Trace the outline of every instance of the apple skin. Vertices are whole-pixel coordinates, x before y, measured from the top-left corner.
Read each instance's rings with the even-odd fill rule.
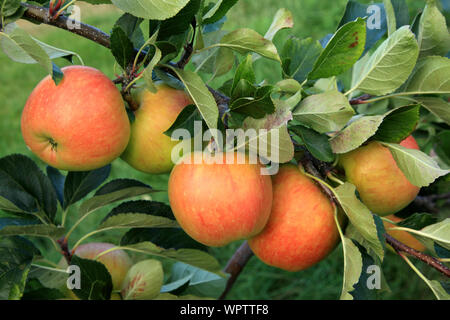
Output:
[[[262,261],[267,264],[284,270],[293,272],[307,269],[325,258],[335,248],[339,241],[339,233],[335,223],[334,214],[334,207],[330,201],[317,185],[296,166],[292,164],[281,165],[279,172],[272,178],[273,188],[273,202],[271,214],[268,223],[262,232],[248,241],[250,247],[256,256]]]
[[[127,146],[130,135],[130,124],[120,92],[109,78],[94,68],[82,66],[70,66],[61,69],[65,76],[57,87],[49,75],[38,84],[29,97],[23,111],[21,121],[21,129],[24,140],[29,149],[42,160],[54,168],[71,171],[87,171],[96,169],[108,164],[120,156]]]
[[[398,167],[389,149],[383,146],[378,142],[373,141],[355,150],[341,156],[339,160],[340,165],[344,168],[347,180],[356,186],[362,201],[372,212],[382,216],[390,215],[399,211],[404,208],[415,199],[419,192],[420,188],[412,184]],[[420,150],[413,136],[409,136],[399,144],[406,148]]]
[[[389,230],[396,226],[384,220],[383,219],[383,223],[387,233],[399,241],[416,250],[422,252],[426,251],[426,247],[418,240],[412,235],[406,231],[396,230]],[[394,215],[390,215],[385,218],[397,223],[405,219],[403,219]],[[396,252],[389,244],[388,247],[391,251]]]
[[[174,165],[171,158],[172,149],[181,141],[172,141],[170,137],[163,133],[170,128],[177,118],[179,114],[184,108],[192,103],[190,97],[182,90],[175,89],[163,84],[158,84],[156,93],[152,93],[146,89],[142,89],[137,95],[137,100],[140,105],[139,109],[135,111],[135,120],[131,125],[131,136],[130,141],[125,151],[122,156],[122,159],[135,169],[146,173],[155,174],[161,174],[170,172]]]
[[[187,155],[175,166],[170,175],[168,191],[171,208],[180,226],[195,240],[208,246],[218,247],[226,245],[233,241],[249,238],[261,232],[269,217],[272,203],[272,184],[269,176],[260,174],[261,164],[249,164],[247,155],[245,164],[237,164],[237,153],[233,152],[218,154],[224,159],[223,164],[207,164],[204,157],[201,163],[195,165],[193,158],[200,152],[195,152]],[[234,160],[233,164],[225,163],[226,156]],[[183,163],[183,159],[191,157],[191,164]]]
[[[122,250],[115,250],[111,252],[101,256],[97,261],[103,263],[111,275],[113,284],[113,290],[121,290],[122,288],[123,282],[129,270],[133,264],[132,260],[126,252]],[[117,246],[109,243],[105,243],[95,242],[81,245],[75,250],[74,254],[81,258],[94,260],[99,254]]]

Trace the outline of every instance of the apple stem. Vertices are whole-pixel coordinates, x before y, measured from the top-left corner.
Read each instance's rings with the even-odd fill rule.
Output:
[[[191,24],[193,28],[193,33],[192,38],[190,42],[184,46],[184,51],[180,59],[176,64],[176,67],[180,69],[185,69],[183,68],[187,65],[191,58],[193,54],[194,50],[194,42],[195,42],[197,26],[196,19],[194,18],[191,22]]]
[[[227,282],[225,289],[219,298],[219,300],[225,299],[227,295],[232,288],[235,282],[243,270],[247,263],[254,254],[250,248],[246,240],[235,252],[231,258],[228,262],[223,272],[230,274],[230,277]]]
[[[370,103],[367,101],[372,98],[372,96],[368,94],[365,94],[361,96],[356,98],[352,99],[349,101],[350,105],[357,105]]]

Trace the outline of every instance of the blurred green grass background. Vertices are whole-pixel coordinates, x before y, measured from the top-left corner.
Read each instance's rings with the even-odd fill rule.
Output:
[[[342,250],[340,244],[329,257],[310,269],[296,273],[285,272],[265,265],[256,258],[252,258],[229,295],[229,299],[339,299],[342,282],[343,263]],[[334,32],[344,11],[346,0],[278,0],[241,0],[230,12],[224,29],[231,30],[242,27],[253,28],[261,34],[265,33],[278,9],[282,7],[289,9],[293,13],[295,26],[292,31],[282,31],[275,40],[276,45],[282,45],[287,35],[291,33],[300,38],[311,36],[315,39],[320,39],[327,34]],[[36,65],[25,65],[12,62],[0,51],[0,157],[15,153],[25,154],[37,160],[24,144],[20,131],[20,115],[27,98],[34,87],[45,75],[45,71]],[[46,26],[38,26],[27,23],[19,22],[35,37],[54,46],[80,53],[85,64],[101,70],[110,77],[114,77],[114,59],[108,50],[89,41],[69,33]],[[433,295],[429,289],[400,258],[389,251],[384,264],[384,271],[392,292],[384,295],[383,299],[432,299]],[[82,7],[82,20],[103,30],[109,32],[121,12],[108,6],[93,6],[87,5]],[[138,179],[147,183],[159,190],[166,190],[168,175],[152,176],[135,171],[119,159],[113,163],[111,178],[125,177]],[[280,74],[280,67],[273,63],[259,60],[256,66],[259,79],[266,79],[271,82],[277,81]],[[240,243],[234,243],[226,247],[210,249],[212,253],[224,266]],[[84,222],[76,234],[80,235],[91,230],[108,211],[103,210]],[[117,242],[117,234],[98,235],[91,240],[99,240]],[[412,13],[424,6],[424,1],[408,0]],[[437,273],[418,262],[418,266],[427,275],[436,279]],[[163,191],[152,195],[153,199],[167,202],[167,194]],[[71,212],[71,220],[76,218],[76,209]],[[63,66],[66,62],[58,60],[58,65]],[[42,169],[45,165],[38,161]]]

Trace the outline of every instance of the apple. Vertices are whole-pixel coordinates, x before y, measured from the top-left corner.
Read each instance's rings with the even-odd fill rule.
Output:
[[[103,263],[111,275],[113,284],[113,290],[121,290],[125,278],[129,270],[133,264],[132,260],[126,252],[122,250],[114,250],[99,257],[97,261]],[[116,247],[116,245],[105,243],[95,242],[81,245],[75,249],[74,255],[76,255],[81,258],[94,260],[101,253],[112,248]]]
[[[223,246],[233,241],[249,238],[259,233],[263,228],[268,220],[272,203],[272,185],[270,177],[266,175],[261,175],[260,169],[263,167],[259,164],[250,164],[248,156],[240,154],[244,161],[239,161],[238,153],[234,152],[218,153],[213,156],[217,159],[222,159],[222,163],[212,163],[208,157],[198,151],[186,155],[173,169],[170,176],[168,190],[170,204],[173,212],[180,226],[194,239],[203,244],[216,247]],[[197,157],[201,161],[195,161]]]
[[[299,271],[310,267],[322,260],[335,248],[339,241],[339,234],[334,217],[334,206],[320,188],[296,166],[292,164],[281,165],[279,172],[272,178],[273,188],[273,204],[269,220],[263,231],[248,241],[250,247],[256,256],[266,264],[288,271]]]
[[[65,76],[57,86],[49,75],[38,84],[29,97],[22,113],[21,122],[22,135],[26,144],[32,152],[49,165],[58,169],[72,171],[87,171],[96,169],[108,164],[121,155],[128,143],[130,135],[130,125],[122,97],[120,93],[111,80],[98,70],[90,67],[80,66],[70,66],[61,69]]]
[[[184,108],[192,103],[190,97],[182,90],[175,89],[163,84],[157,84],[157,93],[153,93],[146,89],[142,89],[135,95],[136,99],[140,106],[135,112],[135,119],[131,126],[131,136],[130,141],[125,151],[122,156],[122,159],[135,169],[146,173],[155,174],[161,174],[170,172],[174,165],[172,161],[172,150],[180,141],[172,141],[171,137],[165,135],[164,132],[170,128]]]
[[[124,300],[150,300],[158,296],[162,287],[164,279],[164,274],[162,265],[160,261],[153,259],[148,259],[139,262],[132,266],[128,272],[122,286],[121,295]]]
[[[412,248],[423,253],[427,248],[418,240],[412,235],[406,231],[396,230],[390,230],[395,227],[395,225],[383,220],[384,227],[387,233],[399,241]],[[403,219],[394,215],[390,215],[385,218],[396,223],[401,221],[405,219]],[[388,246],[393,252],[395,250],[390,246]]]
[[[390,215],[399,211],[404,208],[415,199],[419,192],[420,188],[412,184],[405,176],[398,166],[388,148],[373,140],[366,145],[343,155],[339,159],[340,165],[344,168],[347,180],[351,183],[355,185],[362,201],[372,212],[382,216]],[[420,150],[414,138],[409,136],[399,144],[406,148]]]

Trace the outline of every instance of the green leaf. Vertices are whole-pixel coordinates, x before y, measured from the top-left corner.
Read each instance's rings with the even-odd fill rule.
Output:
[[[415,128],[419,119],[419,109],[418,105],[409,105],[390,110],[383,115],[367,116],[360,117],[353,121],[344,129],[331,139],[331,145],[335,153],[345,153],[354,150],[370,139],[376,139],[388,142],[394,142],[398,143],[405,139]]]
[[[124,11],[132,14],[135,16],[147,19],[156,20],[165,20],[174,16],[184,7],[185,7],[190,0],[173,0],[169,1],[159,0],[111,0],[112,3],[119,8]]]
[[[448,250],[442,247],[436,243],[434,243],[434,250],[439,258],[446,259],[450,259],[450,250]]]
[[[353,82],[354,84],[350,92],[357,90],[374,95],[384,95],[393,92],[403,84],[408,78],[412,72],[418,58],[419,50],[417,42],[414,35],[406,25],[396,31],[377,48],[356,78]]]
[[[380,143],[389,148],[398,166],[410,182],[416,186],[421,187],[427,186],[433,182],[439,177],[448,174],[450,170],[442,170],[433,159],[421,151],[414,149],[409,149],[397,144],[382,142]]]
[[[36,266],[32,266],[28,276],[29,279],[38,279],[41,284],[47,288],[58,289],[67,288],[67,281],[69,274],[66,272],[67,268],[67,264],[65,260],[62,260],[64,265],[59,269],[44,269]]]
[[[0,236],[14,236],[18,235],[25,236],[41,237],[45,237],[53,239],[58,239],[62,237],[65,233],[65,228],[51,225],[38,224],[38,225],[13,226],[6,226],[0,230]]]
[[[97,191],[93,197],[89,199],[82,203],[80,207],[79,212],[80,217],[84,217],[90,214],[96,210],[109,204],[122,200],[150,193],[155,191],[151,187],[138,181],[130,179],[117,179],[110,182],[106,184]]]
[[[32,263],[33,257],[39,253],[32,243],[25,239],[20,237],[8,237],[0,239],[0,300],[20,300],[24,291],[27,277]]]
[[[443,162],[449,166],[450,166],[450,130],[445,130],[447,131],[443,131],[436,135],[434,139],[435,141],[434,145],[434,149],[436,153]]]
[[[195,105],[189,105],[183,109],[180,113],[175,121],[170,128],[165,131],[164,134],[171,137],[174,131],[178,129],[184,129],[189,131],[191,137],[194,137],[195,122],[202,121],[201,115],[198,109]]]
[[[232,92],[232,96],[239,82],[243,79],[247,80],[250,84],[252,84],[256,83],[256,77],[253,68],[253,62],[252,57],[251,55],[247,55],[247,57],[241,61],[236,70],[233,80],[231,92]]]
[[[363,55],[373,47],[385,34],[387,30],[386,16],[385,14],[384,5],[381,3],[365,3],[363,4],[359,2],[350,0],[347,3],[344,14],[338,26],[341,27],[346,23],[353,21],[358,18],[362,18],[367,19],[366,28],[366,39],[365,50]]]
[[[342,26],[334,35],[330,40],[327,45],[315,63],[313,69],[308,76],[308,79],[313,80],[321,78],[327,78],[341,74],[348,70],[361,56],[365,47],[366,34],[365,21],[359,17],[356,21],[350,22]]]
[[[146,228],[150,227],[165,228],[170,228],[178,225],[176,221],[161,217],[151,215],[135,213],[124,213],[109,218],[100,225],[97,229],[97,231],[101,231],[117,229],[132,228],[136,228],[141,227]]]
[[[395,143],[399,143],[409,136],[415,129],[419,121],[419,113],[420,105],[411,105],[409,106],[401,107],[393,110],[387,113],[384,118],[382,123],[379,127],[373,139],[381,141]]]
[[[45,43],[40,41],[32,36],[28,36],[36,43],[46,52],[50,59],[64,58],[71,62],[72,62],[74,55],[83,63],[83,61],[80,55],[74,52],[57,48]],[[29,64],[35,64],[39,62],[22,48],[16,46],[11,43],[3,45],[4,43],[0,42],[3,48],[9,52],[10,58],[15,61],[20,63]],[[10,30],[16,30],[19,28],[14,26],[16,25],[11,25]]]
[[[182,9],[173,17],[166,20],[160,22],[158,39],[163,40],[168,39],[170,36],[185,33],[187,29],[188,31],[191,24],[200,8],[201,0],[190,0],[186,6]]]
[[[103,230],[127,228],[170,228],[177,227],[178,225],[169,206],[163,203],[152,201],[138,200],[140,201],[134,201],[124,202],[110,212],[103,220],[101,224],[96,230]]]
[[[249,97],[244,97],[236,99],[231,102],[229,107],[233,112],[237,112],[246,115],[250,116],[256,119],[260,119],[269,114],[274,113],[275,109],[274,103],[271,97],[272,92],[274,88],[271,86],[263,86],[261,87],[257,87],[255,92],[253,96]],[[243,82],[241,81],[239,84]]]
[[[280,81],[274,86],[283,93],[293,94],[297,94],[302,88],[301,84],[296,80],[292,79],[285,79]]]
[[[207,251],[207,247],[191,238],[182,228],[172,228],[168,230],[162,230],[158,228],[135,228],[127,232],[122,238],[120,242],[122,246],[144,242],[151,242],[160,247],[167,249],[173,248],[174,249],[196,249],[204,251]]]
[[[102,222],[104,222],[110,218],[117,215],[121,215],[125,213],[138,213],[146,215],[151,215],[166,218],[171,220],[175,220],[173,213],[170,206],[164,203],[155,201],[139,200],[134,201],[129,201],[121,203],[120,205],[111,210],[111,212],[104,218]],[[177,225],[173,226],[177,228]]]
[[[374,251],[372,246],[370,242],[365,239],[364,237],[352,223],[349,223],[345,231],[345,235],[356,242],[356,244],[361,246],[360,251],[364,257],[365,253],[369,255],[378,262],[379,260],[380,262],[377,252]],[[377,231],[377,236],[383,247],[383,251],[386,252],[386,247],[384,235],[386,233],[383,222],[379,216],[373,215],[374,220]]]
[[[19,217],[15,217],[9,218],[11,217],[7,217],[5,218],[0,218],[0,233],[3,228],[10,226],[28,226],[33,225],[40,224],[40,221],[37,219],[23,218]]]
[[[340,299],[343,300],[352,300],[354,296],[351,296],[349,292],[353,290],[353,285],[357,283],[359,279],[362,272],[363,265],[362,256],[357,246],[353,242],[352,240],[344,236],[342,242],[344,253],[344,266],[343,287]]]
[[[27,10],[28,9],[23,6],[20,6],[18,10],[13,14],[8,16],[9,17],[4,17],[4,21],[3,24],[5,25],[16,22],[17,20],[22,19],[22,18],[24,14]],[[17,2],[16,1],[20,3],[20,1],[18,0],[12,0],[13,2]]]
[[[160,49],[159,48],[155,46],[155,52],[152,58],[148,64],[145,68],[143,72],[143,76],[148,88],[151,92],[155,92],[158,90],[157,89],[153,82],[153,71],[155,67],[160,61],[162,57],[162,53]]]
[[[346,153],[355,149],[360,146],[376,133],[384,118],[381,114],[376,116],[367,116],[361,117],[350,123],[345,129],[341,131],[330,140],[331,146],[334,153],[341,154]]]
[[[65,179],[66,177],[60,173],[60,171],[52,167],[48,166],[46,168],[47,177],[48,176],[53,186],[61,206],[63,206],[64,200],[64,187]]]
[[[155,298],[152,300],[214,300],[213,298],[207,297],[201,297],[190,295],[177,296],[169,293],[162,293]]]
[[[153,55],[151,59],[145,66],[143,73],[143,77],[146,83],[148,90],[156,94],[157,89],[153,81],[153,75],[155,66],[161,61],[163,53],[160,49],[156,44],[156,40],[159,34],[159,28],[142,46],[142,48],[149,46],[154,49]],[[150,49],[145,59],[148,59],[149,54],[151,54]]]
[[[168,67],[176,73],[185,86],[187,91],[192,99],[199,110],[203,118],[210,129],[216,129],[219,115],[219,112],[214,98],[204,83],[200,76],[195,73],[191,71],[178,69],[179,68]]]
[[[383,0],[383,3],[385,8],[387,21],[388,31],[388,35],[390,36],[397,28],[396,16],[395,13],[393,5],[391,0]]]
[[[380,268],[381,273],[381,269],[379,265],[367,252],[365,248],[361,246],[357,243],[355,243],[359,250],[361,254],[362,258],[362,271],[358,280],[353,286],[353,290],[348,293],[352,296],[354,300],[377,300],[377,294],[379,289],[372,288],[372,289],[368,287],[368,282],[371,272],[368,272],[369,268],[376,266]]]
[[[111,169],[111,164],[106,166],[92,171],[80,172],[69,172],[65,180],[64,187],[64,207],[65,209],[82,199],[86,196],[91,192],[100,186],[108,177],[110,173]]]
[[[111,36],[111,51],[117,62],[122,68],[122,69],[126,70],[129,65],[134,61],[135,55],[135,50],[134,45],[124,30],[119,26],[115,26],[112,31]]]
[[[65,295],[59,290],[44,287],[39,281],[38,279],[27,280],[26,286],[21,300],[55,300],[64,299]]]
[[[78,298],[85,300],[109,300],[110,298],[113,287],[111,275],[109,273],[104,264],[93,260],[83,259],[75,255],[71,259],[71,265],[77,266],[80,268],[81,284],[80,289],[73,289],[72,291],[76,294]]]
[[[301,83],[306,80],[307,76],[313,69],[314,63],[321,53],[323,49],[319,42],[315,41],[311,38],[303,39],[301,40],[292,36],[286,42],[281,52],[281,57],[284,77],[286,78],[291,77]]]
[[[216,259],[210,255],[202,251],[193,249],[165,249],[161,248],[150,242],[144,242],[120,247],[121,249],[128,250],[145,254],[166,258],[177,261],[183,262],[202,269],[218,274],[222,274],[220,270],[220,265]]]
[[[292,105],[296,105],[301,98],[301,92],[299,92],[288,100],[273,100],[276,108],[275,112],[261,119],[255,119],[248,116],[243,122],[242,127],[249,135],[245,141],[238,141],[234,149],[239,150],[245,147],[249,148],[250,152],[257,154],[275,163],[285,163],[291,161],[294,155],[294,147],[287,129],[287,122],[293,118],[291,113]],[[254,135],[250,134],[254,131]]]
[[[238,1],[239,0],[219,0],[203,17],[203,25],[210,24],[217,22],[223,18],[226,14]]]
[[[337,91],[330,91],[324,93],[310,96],[303,100],[298,107],[294,110],[293,115],[294,119],[321,133],[341,130],[352,117],[355,113],[353,109],[350,105],[346,97],[341,93]]]
[[[65,297],[63,293],[57,289],[47,288],[42,285],[38,279],[31,279],[27,281],[24,293],[21,300],[53,300],[64,299]]]
[[[448,291],[444,288],[443,283],[440,282],[436,280],[431,280],[431,281],[427,279],[426,283],[432,290],[434,294],[437,298],[439,300],[450,300],[450,295]],[[448,283],[447,286],[448,288]]]
[[[54,74],[55,69],[50,57],[44,49],[25,31],[19,28],[14,24],[10,24],[5,27],[5,32],[0,32],[0,44],[5,54],[14,61],[21,62],[25,59],[27,59],[42,66],[53,78],[55,81],[58,74]]]
[[[144,42],[144,38],[143,33],[140,26],[143,21],[143,19],[134,16],[128,13],[124,13],[115,23],[114,27],[120,27],[125,33],[129,40],[133,43],[134,47],[138,48],[142,46]]]
[[[328,136],[319,133],[302,125],[299,125],[288,128],[292,131],[298,135],[302,140],[305,143],[306,147],[311,153],[314,157],[322,161],[328,162],[332,162],[334,159],[333,151],[332,151]]]
[[[450,36],[444,15],[438,9],[436,0],[428,0],[420,19],[419,26],[418,39],[420,50],[420,58],[435,55],[445,56],[450,50]]]
[[[390,0],[392,4],[395,13],[396,27],[397,29],[405,25],[410,25],[410,18],[408,6],[405,0]]]
[[[280,8],[276,13],[270,26],[268,30],[264,36],[264,38],[269,40],[272,41],[277,33],[282,29],[293,28],[294,25],[292,13],[288,10],[284,8]]]
[[[450,125],[450,103],[446,101],[441,98],[435,97],[416,97],[418,98],[414,98],[414,100],[435,115],[443,120],[449,125]]]
[[[235,61],[235,57],[234,52],[230,49],[223,47],[217,47],[195,54],[191,59],[196,68],[196,72],[200,71],[212,74],[216,77],[222,76],[230,71],[234,65]],[[210,47],[219,42],[222,37],[227,33],[221,29],[217,31],[211,32],[203,35],[204,47]]]
[[[368,246],[379,258],[382,261],[384,257],[384,249],[383,242],[379,240],[377,227],[373,215],[367,207],[357,198],[355,193],[356,189],[354,185],[347,182],[335,189],[338,200],[350,221],[350,222],[367,242]]]
[[[44,174],[30,158],[22,155],[11,155],[0,159],[0,209],[33,214],[42,218],[46,216],[50,221],[54,221],[57,209],[57,197],[49,178]]]
[[[219,46],[226,47],[245,55],[246,54],[252,52],[256,53],[260,55],[269,59],[281,62],[276,48],[272,42],[264,38],[254,30],[245,28],[241,28],[243,29],[238,29],[227,34],[221,39],[220,43],[219,43],[214,46]]]
[[[8,17],[14,14],[20,8],[21,4],[20,0],[0,0],[0,17]]]
[[[218,275],[186,264],[181,262],[177,262],[172,266],[172,270],[170,280],[174,284],[177,280],[179,288],[181,283],[186,281],[190,283],[187,289],[182,291],[183,294],[189,294],[202,297],[207,297],[218,298],[225,289],[227,281],[226,278]],[[170,286],[165,285],[161,291],[162,292],[168,292],[173,291],[174,285]],[[172,288],[172,290],[167,290]]]
[[[437,222],[437,218],[432,215],[433,214],[425,213],[414,213],[413,215],[409,216],[403,220],[395,224],[400,227],[409,228],[417,230],[419,230],[429,225],[433,224]]]
[[[413,73],[407,83],[405,91],[414,94],[446,94],[450,93],[450,81],[448,81],[448,75],[450,72],[450,61],[447,57],[431,56],[419,60]]]
[[[420,230],[416,230],[408,228],[402,227],[392,228],[394,229],[403,230],[408,232],[419,238],[424,244],[427,244],[427,247],[432,247],[429,242],[431,241],[435,243],[448,250],[450,250],[450,218],[449,218],[437,223],[429,225],[424,228]]]

